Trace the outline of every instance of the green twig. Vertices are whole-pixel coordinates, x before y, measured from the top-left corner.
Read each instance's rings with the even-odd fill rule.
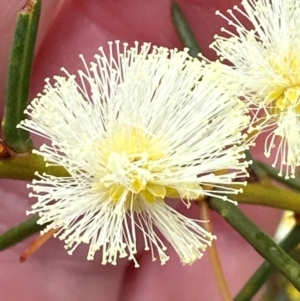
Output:
[[[56,176],[61,177],[68,177],[69,175],[67,171],[63,167],[59,166],[51,166],[47,167],[43,157],[35,154],[28,153],[24,154],[19,154],[14,157],[7,159],[0,160],[0,178],[5,178],[23,180],[31,180],[36,177],[35,173],[37,170],[40,174],[45,173]]]
[[[250,301],[260,289],[269,277],[274,270],[274,266],[267,261],[265,261],[256,271],[251,277],[234,299],[236,301]],[[293,229],[285,239],[280,243],[280,247],[285,251],[289,253],[291,251],[296,247],[300,240],[300,225],[296,225]]]
[[[257,227],[238,207],[231,203],[217,199],[210,199],[210,207],[217,212],[238,232],[253,246],[257,252],[279,270],[281,274],[285,276],[295,287],[296,289],[300,290],[300,265],[286,253],[285,253],[283,249]]]
[[[18,243],[23,240],[40,231],[45,228],[46,225],[39,225],[35,222],[40,218],[36,215],[15,227],[10,229],[1,235],[0,236],[0,250],[4,250]]]
[[[233,301],[225,274],[224,273],[220,259],[219,254],[215,240],[211,240],[211,245],[208,249],[208,252],[213,270],[217,286],[219,290],[221,297],[222,301]],[[207,201],[200,201],[199,203],[200,215],[200,219],[208,221],[207,223],[203,223],[203,227],[208,233],[213,233],[213,226],[211,220],[209,207]]]
[[[18,14],[18,18],[15,31],[14,38],[9,65],[5,109],[2,124],[2,128],[5,141],[7,145],[17,152],[25,152],[33,147],[29,132],[22,129],[17,129],[16,126],[26,117],[24,111],[27,105],[29,92],[32,66],[36,39],[38,27],[41,8],[41,0],[27,0],[26,4],[22,11]]]
[[[198,57],[198,54],[202,52],[201,51],[200,47],[198,44],[194,34],[183,13],[181,9],[178,4],[174,1],[172,1],[171,8],[171,14],[173,23],[182,43],[185,47],[189,48],[189,54],[194,57]]]

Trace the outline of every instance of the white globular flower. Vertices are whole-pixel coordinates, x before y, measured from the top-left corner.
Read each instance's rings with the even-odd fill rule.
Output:
[[[300,58],[299,54],[300,48],[300,2],[296,0],[242,0],[242,9],[234,5],[234,10],[228,10],[229,16],[222,15],[218,10],[217,14],[222,16],[233,27],[233,31],[223,28],[224,36],[217,36],[211,48],[215,49],[222,60],[226,60],[232,63],[234,71],[229,72],[228,76],[237,87],[240,95],[247,101],[253,112],[254,118],[249,131],[260,132],[269,131],[264,147],[265,156],[269,157],[275,148],[275,157],[273,167],[280,165],[279,175],[285,174],[287,178],[295,176],[295,168],[300,165],[300,130],[299,126],[300,110]],[[279,138],[278,146],[276,142]]]
[[[143,242],[145,250],[150,250],[154,261],[157,256],[163,265],[168,259],[166,240],[174,247],[183,264],[189,264],[201,257],[205,249],[215,237],[200,226],[198,221],[182,215],[165,202],[165,197],[180,198],[188,208],[192,201],[211,195],[226,200],[225,194],[237,194],[241,189],[238,184],[245,184],[248,163],[245,159],[244,152],[249,146],[244,142],[246,137],[242,132],[249,124],[246,106],[240,101],[231,96],[230,92],[216,83],[219,77],[218,69],[190,57],[186,51],[170,50],[145,43],[141,46],[137,43],[131,49],[125,42],[122,47],[118,41],[110,44],[108,56],[102,47],[89,67],[83,58],[84,71],[79,71],[77,80],[65,70],[66,77],[56,76],[53,85],[48,78],[44,90],[27,108],[26,112],[30,118],[21,122],[20,127],[49,139],[50,143],[42,145],[39,151],[33,151],[43,156],[48,164],[63,166],[70,174],[65,178],[42,173],[28,186],[34,191],[29,195],[38,199],[28,214],[40,214],[39,224],[48,224],[44,230],[57,229],[56,236],[65,241],[65,247],[71,255],[80,243],[89,244],[88,259],[92,260],[97,249],[102,251],[102,263],[116,264],[119,258],[127,257],[138,265],[135,257],[138,250],[138,242]],[[236,184],[233,189],[226,184]]]

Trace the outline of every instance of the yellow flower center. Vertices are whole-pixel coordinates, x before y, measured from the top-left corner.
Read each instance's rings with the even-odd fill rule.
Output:
[[[280,113],[284,112],[290,107],[294,107],[294,109],[296,113],[300,113],[300,85],[294,85],[296,86],[291,86],[284,89],[281,89],[275,90],[271,93],[270,93],[266,99],[266,104],[271,104],[270,113],[280,114]]]
[[[119,128],[112,133],[102,143],[98,144],[98,149],[102,156],[102,161],[107,168],[107,172],[99,176],[96,186],[99,190],[105,188],[111,201],[117,202],[124,198],[128,201],[136,200],[138,195],[147,202],[152,203],[158,198],[164,199],[166,196],[173,197],[178,197],[197,198],[199,195],[199,184],[191,183],[183,183],[174,188],[171,183],[166,184],[164,180],[172,175],[176,176],[180,166],[173,166],[168,164],[168,155],[167,146],[163,144],[162,140],[143,130],[135,127],[124,126]],[[198,191],[197,194],[188,192],[193,189]]]
[[[270,64],[277,78],[276,83],[279,77],[281,83],[277,85],[275,83],[276,88],[272,88],[272,90],[267,96],[265,100],[265,104],[270,106],[270,114],[280,114],[288,109],[288,108],[293,107],[296,113],[300,113],[300,61],[299,56],[294,54],[292,50],[287,53],[289,54],[283,58],[285,59],[280,59],[280,56],[270,58]]]

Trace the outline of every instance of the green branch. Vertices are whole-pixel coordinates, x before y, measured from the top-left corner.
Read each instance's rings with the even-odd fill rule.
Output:
[[[35,173],[37,170],[40,174],[45,173],[59,177],[65,177],[69,176],[68,172],[66,171],[64,167],[58,166],[51,166],[47,167],[43,157],[35,154],[28,153],[24,154],[17,154],[16,156],[9,159],[0,160],[0,178],[5,178],[21,180],[31,180],[36,177]]]

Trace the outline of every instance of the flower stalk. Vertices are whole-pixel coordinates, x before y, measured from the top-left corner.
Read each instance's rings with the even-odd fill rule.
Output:
[[[33,254],[45,244],[49,239],[53,237],[53,236],[56,231],[56,229],[52,229],[43,234],[39,234],[30,244],[26,249],[20,256],[20,261],[23,262],[25,261]]]
[[[223,301],[232,301],[233,299],[231,295],[227,281],[225,276],[219,256],[217,247],[216,242],[217,241],[213,240],[211,245],[208,249],[208,251],[211,263],[215,277],[216,281],[220,294],[222,297]],[[200,215],[201,220],[208,221],[205,223],[203,223],[203,227],[210,233],[214,233],[209,210],[209,207],[206,201],[200,201],[199,203]]]

